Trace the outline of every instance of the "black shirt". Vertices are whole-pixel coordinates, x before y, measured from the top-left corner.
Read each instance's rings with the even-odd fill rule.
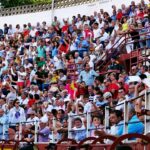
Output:
[[[45,75],[43,71],[42,72],[40,71],[41,72],[37,71],[36,74],[38,78],[45,79]],[[37,79],[37,84],[43,84],[44,81],[39,79]]]

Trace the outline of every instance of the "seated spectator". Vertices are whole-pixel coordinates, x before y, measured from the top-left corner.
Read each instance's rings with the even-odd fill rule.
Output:
[[[31,110],[33,109],[28,109],[27,116],[28,114],[27,120],[27,124],[26,125],[30,127],[30,128],[34,126],[35,124],[39,122],[39,118],[37,117],[36,116],[35,111]]]
[[[129,133],[134,133],[143,134],[144,132],[144,124],[140,121],[136,115],[135,110],[132,106],[133,105],[129,105],[129,113],[128,111],[129,116],[128,129],[128,133],[131,134]]]
[[[40,125],[39,123],[40,127],[38,133],[38,142],[48,142],[49,140],[50,129],[49,128],[47,125],[48,119],[46,117],[42,117],[40,120]]]
[[[107,104],[108,106],[108,101],[105,99],[107,99],[106,96],[104,100],[103,95],[101,92],[98,92],[95,99],[95,103],[97,107],[103,107],[104,108]]]
[[[93,116],[92,119],[92,124],[90,128],[91,132],[90,130],[91,133],[90,134],[91,137],[96,137],[95,132],[101,130],[99,131],[103,131],[104,127],[102,122],[99,116]]]
[[[117,106],[114,108],[117,110],[119,110],[123,112],[124,108],[124,103],[127,99],[127,98],[125,94],[125,90],[120,88],[118,91],[118,99],[117,97],[118,101]]]
[[[122,70],[122,69],[117,60],[116,57],[112,57],[111,59],[111,63],[108,67],[108,70],[114,70],[118,71],[118,72]]]
[[[104,92],[111,92],[111,93],[113,97],[113,99],[116,99],[118,94],[119,86],[118,87],[117,83],[112,83],[110,79],[106,79],[104,80],[105,88]]]
[[[123,123],[122,116],[122,112],[118,110],[113,110],[115,111],[111,111],[110,114],[110,124],[111,122],[110,130],[106,131],[108,132],[101,131],[97,131],[96,134],[99,136],[107,135],[108,134],[118,136],[123,134]]]
[[[76,141],[80,141],[83,140],[86,136],[86,130],[83,124],[81,119],[79,118],[75,118],[73,122],[74,125],[72,129],[72,139],[73,137]]]

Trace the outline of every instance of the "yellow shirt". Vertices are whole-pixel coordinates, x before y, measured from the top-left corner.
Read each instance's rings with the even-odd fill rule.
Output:
[[[128,29],[128,23],[123,23],[122,26],[122,31],[127,31]]]
[[[54,76],[51,78],[51,82],[57,82],[59,78],[59,76]]]

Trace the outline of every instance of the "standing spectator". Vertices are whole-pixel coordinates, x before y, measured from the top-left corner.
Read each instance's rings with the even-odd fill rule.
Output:
[[[87,84],[85,85],[92,85],[94,82],[95,77],[99,75],[92,69],[91,70],[89,64],[85,64],[85,70],[81,71],[80,75],[79,76],[79,82],[83,81]]]

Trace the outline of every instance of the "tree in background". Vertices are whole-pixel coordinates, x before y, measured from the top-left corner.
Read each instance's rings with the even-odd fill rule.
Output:
[[[36,4],[40,4],[49,3],[52,1],[50,0],[0,0],[1,5],[5,8],[12,7],[14,7],[23,5]]]

